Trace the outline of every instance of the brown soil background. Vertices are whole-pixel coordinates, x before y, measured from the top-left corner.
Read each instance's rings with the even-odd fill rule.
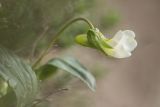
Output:
[[[158,0],[106,0],[108,6],[111,6],[117,9],[122,15],[122,20],[120,25],[115,29],[131,29],[136,32],[136,37],[138,42],[138,46],[132,57],[128,59],[115,61],[107,61],[106,65],[111,71],[105,78],[98,83],[98,90],[95,97],[95,107],[159,107],[160,105],[160,48],[160,1]]]

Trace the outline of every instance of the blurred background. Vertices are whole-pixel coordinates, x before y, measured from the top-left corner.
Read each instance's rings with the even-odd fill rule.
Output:
[[[41,102],[37,107],[89,107],[160,107],[160,71],[159,67],[160,63],[160,59],[158,55],[160,55],[160,32],[159,34],[160,26],[160,0],[57,0],[0,0],[0,44],[12,50],[22,57],[26,58],[34,59],[46,48],[49,43],[49,41],[63,24],[72,18],[81,16],[90,19],[96,27],[100,29],[107,37],[111,37],[119,30],[127,30],[125,29],[133,30],[136,34],[136,38],[138,42],[138,46],[131,57],[126,59],[121,59],[121,60],[109,58],[93,49],[91,49],[74,44],[74,36],[81,33],[85,33],[88,26],[82,22],[78,22],[66,30],[61,38],[51,51],[49,55],[45,58],[44,62],[53,57],[64,55],[74,56],[91,71],[92,71],[97,79],[97,91],[94,93],[87,89],[82,82],[66,74],[58,75],[45,81],[41,87],[42,93],[38,96],[46,96],[50,93],[55,91],[55,93],[47,98],[47,102],[45,101]],[[36,43],[38,43],[35,54],[32,53],[32,48],[34,48]],[[56,90],[62,89],[67,88],[70,90],[57,92]],[[42,36],[44,38],[39,41]]]

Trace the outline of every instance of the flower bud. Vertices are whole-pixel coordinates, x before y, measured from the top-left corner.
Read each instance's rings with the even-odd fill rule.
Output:
[[[0,78],[0,98],[6,95],[7,93],[8,87],[8,83]]]

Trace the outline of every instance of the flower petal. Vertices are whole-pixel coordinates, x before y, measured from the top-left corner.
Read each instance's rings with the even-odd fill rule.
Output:
[[[137,45],[137,43],[135,39],[134,40],[135,36],[135,33],[134,32],[129,30],[124,30],[126,31],[118,31],[114,37],[110,40],[109,39],[108,44],[114,48],[115,47],[119,45],[122,45],[125,50],[128,51],[133,51]]]
[[[125,33],[126,36],[130,37],[135,38],[135,33],[133,31],[129,30],[126,30],[122,32]]]
[[[133,38],[128,38],[124,41],[126,42],[122,45],[126,48],[125,49],[131,52],[132,51],[136,48],[137,44],[136,40]]]
[[[122,39],[124,34],[123,35],[123,31],[119,30],[121,31],[118,31],[112,39],[111,38],[110,45],[113,47],[115,47],[120,40]]]
[[[106,48],[105,53],[112,57],[119,58],[126,58],[131,56],[131,53],[125,50],[125,48],[121,45],[118,46],[113,49],[107,49]]]

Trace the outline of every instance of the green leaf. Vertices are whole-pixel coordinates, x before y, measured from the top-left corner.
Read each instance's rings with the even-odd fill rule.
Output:
[[[23,107],[30,106],[35,97],[37,93],[38,87],[38,83],[36,75],[32,69],[31,66],[26,63],[21,59],[19,58],[11,52],[5,49],[1,48],[0,49],[0,76],[4,81],[8,83],[9,87],[13,90],[16,96],[17,104],[17,106],[15,107]],[[3,103],[2,101],[0,104],[1,105],[4,107],[6,107]],[[2,86],[1,88],[3,88]],[[2,98],[3,100],[3,97]]]
[[[55,58],[51,60],[45,65],[42,67],[50,65],[48,66],[52,67],[50,66],[54,67],[52,68],[56,67],[65,71],[66,71],[79,78],[85,83],[86,83],[91,90],[95,91],[96,84],[95,79],[91,73],[89,72],[88,71],[86,68],[75,59],[71,57],[65,57],[61,58]],[[44,71],[40,70],[42,72],[46,72],[47,73],[44,69]],[[43,74],[45,73],[41,73]],[[40,68],[41,70],[41,67]]]
[[[37,75],[39,79],[40,80],[44,80],[49,77],[51,76],[57,72],[57,67],[55,67],[51,65],[47,64],[48,65],[42,66],[37,70],[36,71]]]

